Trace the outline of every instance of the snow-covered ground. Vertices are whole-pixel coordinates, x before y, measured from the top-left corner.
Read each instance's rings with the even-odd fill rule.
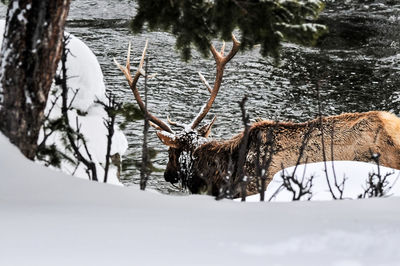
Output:
[[[334,178],[336,175],[337,184],[341,184],[345,177],[342,199],[357,199],[360,194],[362,194],[367,186],[366,182],[370,174],[379,172],[382,177],[388,175],[386,179],[387,183],[385,188],[387,196],[400,196],[400,171],[396,169],[380,166],[378,170],[377,164],[363,162],[351,161],[336,161],[326,163],[329,182],[336,197],[339,197],[339,191],[335,186]],[[311,200],[333,200],[332,195],[329,189],[325,173],[325,167],[323,162],[319,162],[303,165],[299,165],[296,170],[295,174],[296,180],[300,180],[304,177],[303,185],[308,178],[313,177],[311,190],[312,194]],[[280,189],[283,182],[281,177],[282,171],[274,175],[273,179],[269,185],[265,195],[266,200],[287,202],[292,201],[293,193],[285,189]],[[259,195],[248,196],[246,200],[252,202],[261,200]],[[292,175],[295,167],[289,167],[284,170],[286,175]],[[304,195],[300,200],[308,200],[309,195]],[[293,184],[293,185],[298,195],[298,187]]]
[[[277,203],[259,203],[245,204],[229,201],[216,201],[206,196],[195,196],[175,197],[140,191],[133,187],[119,187],[73,178],[26,160],[4,136],[0,134],[0,265],[10,266],[35,265],[45,266],[136,265],[246,265],[368,266],[398,266],[400,261],[400,197],[374,199],[338,201]]]

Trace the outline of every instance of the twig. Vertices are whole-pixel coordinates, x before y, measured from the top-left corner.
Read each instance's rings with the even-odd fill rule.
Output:
[[[282,185],[276,190],[269,200],[269,201],[273,198],[284,188],[290,192],[292,192],[292,200],[295,201],[299,200],[305,195],[310,195],[308,199],[309,201],[312,196],[312,192],[313,180],[314,176],[311,176],[309,179],[305,180],[306,167],[307,161],[308,163],[308,158],[306,158],[302,177],[300,181],[296,179],[296,172],[300,164],[304,154],[305,149],[311,137],[311,134],[314,128],[311,124],[307,130],[302,140],[301,145],[299,149],[299,154],[297,159],[296,164],[291,175],[285,174],[285,171],[283,163],[281,164],[282,172],[281,176],[283,181]],[[298,192],[293,188],[292,184],[298,188]]]
[[[67,52],[65,48],[66,44],[68,40],[68,37],[64,37],[61,62],[62,62],[62,74],[61,78],[62,96],[62,117],[67,128],[66,133],[67,137],[74,152],[78,160],[80,161],[87,167],[88,171],[89,178],[95,181],[98,181],[97,176],[96,166],[94,162],[87,160],[81,153],[78,147],[75,142],[73,135],[73,131],[69,125],[68,110],[68,98],[67,75],[66,62],[67,56]],[[91,156],[87,149],[86,143],[84,140],[83,142],[89,156]],[[81,138],[78,133],[78,140]],[[90,177],[89,170],[92,174]],[[79,128],[76,129],[79,130]]]
[[[256,171],[257,183],[259,180],[261,184],[257,184],[260,195],[260,201],[264,201],[265,199],[266,181],[268,177],[267,175],[275,150],[274,144],[275,144],[275,137],[273,133],[277,126],[278,126],[278,122],[276,122],[273,127],[269,128],[267,133],[266,148],[265,154],[262,159],[261,158],[261,152],[260,150],[262,141],[260,133],[258,134],[256,146],[257,150],[256,159]],[[260,158],[262,163],[260,165]]]
[[[343,195],[345,186],[345,181],[346,183],[347,179],[344,174],[342,181],[343,182],[338,183],[338,181],[334,165],[334,122],[332,122],[331,131],[331,165],[334,178],[334,184],[339,193],[339,195],[338,199],[343,199]]]
[[[69,111],[70,110],[75,99],[79,91],[79,89],[77,89],[74,91],[71,89],[73,92],[74,93],[69,105],[68,106]]]
[[[45,117],[44,122],[42,127],[44,136],[42,141],[41,142],[38,146],[37,150],[38,152],[42,150],[45,147],[47,139],[56,131],[53,129],[51,129],[49,133],[46,133],[47,129],[46,122],[50,121],[49,120],[50,115],[54,108],[57,102],[61,95],[57,95],[55,99],[51,102],[51,106],[48,112]]]
[[[366,186],[364,189],[364,193],[360,195],[359,194],[359,198],[374,197],[382,197],[386,196],[389,191],[392,187],[394,185],[390,186],[389,185],[388,177],[394,174],[394,172],[389,172],[382,176],[380,169],[380,156],[382,156],[378,153],[374,153],[370,150],[371,155],[370,159],[374,161],[376,164],[378,169],[378,173],[370,173],[368,178],[366,182]]]
[[[122,104],[116,102],[115,97],[112,93],[110,93],[106,95],[107,99],[107,103],[105,103],[97,99],[95,103],[102,105],[107,114],[108,118],[104,119],[103,123],[107,130],[107,144],[105,160],[104,173],[104,178],[102,182],[107,183],[108,179],[108,175],[110,163],[111,155],[112,139],[115,132],[114,128],[116,116],[117,114],[120,110],[122,106]]]
[[[316,82],[316,89],[318,106],[318,110],[319,124],[321,135],[321,139],[322,153],[324,165],[324,171],[328,187],[331,194],[334,199],[336,200],[337,198],[334,192],[330,183],[330,182],[327,169],[327,163],[325,146],[324,135],[323,121],[322,114],[322,108],[321,104],[320,93],[319,82]]]

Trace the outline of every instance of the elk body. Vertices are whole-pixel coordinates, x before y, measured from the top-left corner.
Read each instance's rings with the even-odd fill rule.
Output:
[[[173,122],[168,118],[169,125],[147,111],[140,96],[136,83],[141,75],[146,75],[142,68],[147,46],[147,41],[138,69],[133,78],[130,73],[129,50],[126,66],[124,67],[116,63],[125,75],[132,91],[141,109],[147,116],[157,130],[157,134],[161,141],[169,147],[169,160],[164,174],[165,180],[172,183],[183,182],[192,193],[205,193],[216,196],[229,192],[232,196],[239,196],[240,192],[237,184],[245,182],[248,195],[255,194],[267,186],[274,174],[284,167],[289,167],[301,163],[322,161],[324,157],[322,146],[324,143],[326,159],[342,160],[371,161],[371,154],[380,154],[380,164],[393,168],[400,169],[400,119],[394,115],[387,112],[374,111],[363,113],[351,113],[317,119],[302,123],[263,121],[252,124],[247,132],[243,132],[228,140],[220,141],[206,139],[210,133],[215,117],[211,121],[200,128],[196,129],[209,111],[217,95],[221,83],[225,65],[238,52],[239,44],[233,35],[233,46],[228,55],[224,56],[224,46],[219,53],[212,45],[210,49],[216,62],[217,71],[214,86],[210,87],[200,73],[200,77],[210,93],[210,98],[190,124],[184,125]],[[240,180],[239,169],[243,169],[246,180]],[[240,153],[244,154],[244,162],[240,162]],[[181,129],[176,133],[170,126]]]

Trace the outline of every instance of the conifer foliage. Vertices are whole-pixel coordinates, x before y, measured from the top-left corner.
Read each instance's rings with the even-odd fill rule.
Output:
[[[138,8],[137,13],[131,25],[133,31],[137,33],[148,27],[149,30],[158,30],[169,31],[177,37],[176,44],[184,60],[188,60],[191,55],[191,46],[194,45],[204,56],[208,56],[210,39],[221,38],[225,40],[230,40],[232,31],[238,29],[240,33],[241,49],[250,49],[257,44],[261,45],[260,53],[264,56],[273,56],[275,60],[279,58],[279,50],[282,40],[307,45],[313,45],[317,38],[327,30],[323,25],[313,23],[323,8],[323,3],[319,0],[138,0]]]

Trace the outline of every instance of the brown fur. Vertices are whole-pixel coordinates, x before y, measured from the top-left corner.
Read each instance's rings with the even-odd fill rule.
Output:
[[[323,118],[323,129],[325,141],[326,158],[330,161],[332,157],[331,144],[331,133],[333,127],[333,160],[370,161],[371,152],[381,154],[380,163],[385,166],[400,169],[400,119],[396,116],[386,112],[373,111],[365,113],[350,113]],[[304,123],[300,123],[265,121],[254,123],[251,127],[249,133],[249,142],[246,152],[245,172],[251,177],[255,175],[256,145],[257,140],[261,135],[261,149],[266,149],[267,133],[271,129],[274,137],[274,151],[271,164],[267,172],[268,176],[267,184],[269,183],[273,175],[280,170],[282,166],[287,167],[295,165],[298,159],[300,146],[308,129],[312,129],[302,158],[300,163],[309,162],[318,162],[323,160],[321,144],[321,132],[318,118]],[[239,147],[243,137],[243,132],[229,140],[223,141],[212,141],[198,147],[194,152],[194,177],[205,180],[208,194],[217,195],[219,190],[224,184],[224,179],[228,174],[229,162],[234,165],[237,161]],[[248,194],[254,194],[258,192],[254,183],[248,186]],[[206,188],[201,188],[193,192],[197,193]]]

